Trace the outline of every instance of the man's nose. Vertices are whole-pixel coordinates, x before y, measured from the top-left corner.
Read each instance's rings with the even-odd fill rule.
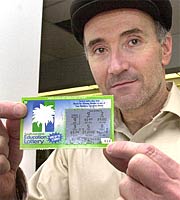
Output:
[[[125,53],[119,50],[118,50],[111,52],[111,55],[109,59],[108,73],[111,74],[120,74],[120,73],[129,69],[129,62],[126,55],[125,54]]]

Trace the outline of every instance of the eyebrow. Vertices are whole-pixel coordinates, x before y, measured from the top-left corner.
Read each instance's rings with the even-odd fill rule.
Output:
[[[120,36],[122,37],[128,35],[135,34],[133,33],[138,34],[143,34],[145,33],[141,30],[137,28],[133,28],[133,29],[128,30],[121,33]]]
[[[137,28],[133,28],[133,29],[128,30],[121,33],[120,36],[121,37],[122,37],[133,34],[143,34],[145,33],[141,30]],[[87,49],[91,49],[91,47],[98,43],[105,42],[103,43],[107,42],[102,38],[96,38],[92,40],[91,40],[86,47]]]
[[[98,43],[104,42],[106,41],[102,38],[97,38],[92,40],[88,43],[87,48],[88,49],[89,49],[93,46]]]

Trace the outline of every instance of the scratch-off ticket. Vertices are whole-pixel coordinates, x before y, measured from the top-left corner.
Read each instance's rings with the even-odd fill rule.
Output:
[[[114,107],[113,96],[105,96],[86,96],[52,97],[31,97],[22,99],[23,103],[26,104],[28,111],[27,116],[21,120],[20,141],[20,149],[43,149],[66,148],[89,148],[104,147],[111,142],[114,141]]]

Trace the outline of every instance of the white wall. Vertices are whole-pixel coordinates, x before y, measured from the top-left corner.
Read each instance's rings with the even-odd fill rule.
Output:
[[[17,101],[21,101],[21,97],[26,96],[36,96],[38,92],[39,72],[40,50],[41,29],[42,13],[42,8],[43,0],[7,0],[5,1],[1,1],[0,8],[0,101],[4,100]],[[21,165],[25,173],[28,178],[31,176],[35,169],[35,158],[36,154],[35,151],[29,151],[27,150],[24,155]]]

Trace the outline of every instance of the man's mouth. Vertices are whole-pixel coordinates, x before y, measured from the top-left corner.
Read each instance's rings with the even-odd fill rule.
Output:
[[[124,80],[122,81],[117,82],[113,84],[112,84],[111,88],[122,87],[127,86],[131,84],[132,84],[138,80]]]

